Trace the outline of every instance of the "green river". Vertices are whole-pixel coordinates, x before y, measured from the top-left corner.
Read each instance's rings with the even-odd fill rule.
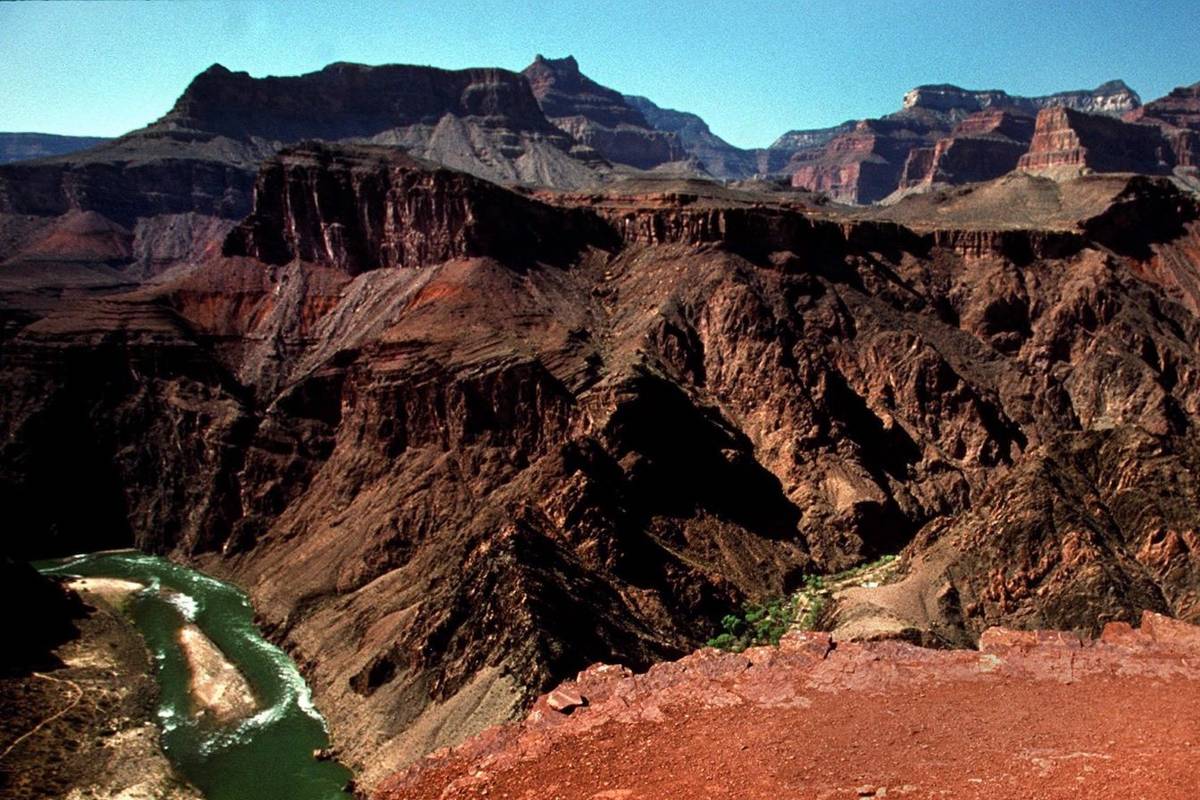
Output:
[[[145,584],[147,588],[135,595],[127,609],[153,656],[160,690],[158,715],[165,752],[182,773],[211,800],[350,800],[342,788],[352,776],[338,763],[316,761],[312,751],[330,744],[324,722],[312,704],[309,688],[288,655],[262,638],[253,621],[253,610],[245,594],[235,587],[159,557],[130,551],[84,555],[36,564],[46,574],[127,579]],[[187,621],[194,622],[242,672],[255,693],[259,711],[252,716],[222,726],[192,717],[188,668],[176,636]]]

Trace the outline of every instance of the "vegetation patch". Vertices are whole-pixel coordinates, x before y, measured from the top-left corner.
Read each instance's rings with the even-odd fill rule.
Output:
[[[875,561],[831,575],[809,575],[804,578],[802,588],[790,596],[772,599],[763,603],[746,603],[740,614],[729,614],[721,619],[722,632],[706,642],[708,646],[732,652],[741,652],[752,646],[776,646],[787,631],[794,628],[807,631],[816,630],[834,592],[855,585],[876,586],[892,573],[896,555],[886,555]]]

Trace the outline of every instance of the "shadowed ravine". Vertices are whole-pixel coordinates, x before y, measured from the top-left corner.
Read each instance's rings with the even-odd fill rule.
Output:
[[[313,706],[308,687],[287,654],[263,639],[253,621],[253,609],[244,594],[235,587],[161,558],[131,551],[80,556],[36,565],[45,573],[136,581],[147,587],[134,595],[126,609],[152,653],[161,694],[157,714],[161,723],[164,750],[185,776],[211,800],[245,800],[285,798],[292,800],[332,800],[349,797],[342,791],[350,776],[345,768],[333,762],[318,762],[312,752],[329,744],[323,720]],[[245,677],[258,703],[255,713],[222,721],[196,712],[189,686],[189,667],[179,643],[179,631],[190,622],[195,624]]]

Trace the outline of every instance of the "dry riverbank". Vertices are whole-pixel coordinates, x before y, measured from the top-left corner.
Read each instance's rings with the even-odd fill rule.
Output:
[[[159,731],[153,721],[157,691],[148,654],[139,634],[118,609],[141,584],[108,579],[84,579],[71,584],[95,610],[77,622],[81,636],[54,651],[64,667],[23,677],[0,679],[0,796],[36,799],[51,798],[70,800],[199,800],[200,795],[180,778],[161,750]]]

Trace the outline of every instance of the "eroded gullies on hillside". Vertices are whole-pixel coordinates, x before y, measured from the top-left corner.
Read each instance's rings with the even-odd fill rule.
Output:
[[[328,734],[301,675],[285,653],[262,638],[253,622],[253,610],[244,594],[232,586],[159,557],[131,551],[80,556],[39,565],[43,572],[108,579],[125,594],[122,606],[142,634],[153,657],[160,689],[158,713],[165,751],[182,773],[212,800],[332,800],[349,797],[343,790],[351,775],[341,764],[313,759],[313,752],[328,747]]]

